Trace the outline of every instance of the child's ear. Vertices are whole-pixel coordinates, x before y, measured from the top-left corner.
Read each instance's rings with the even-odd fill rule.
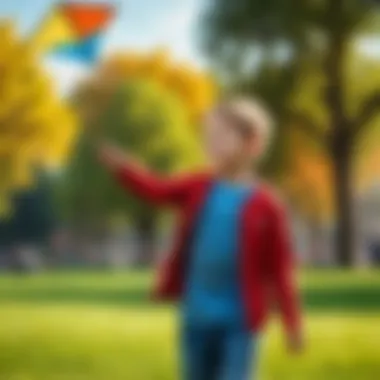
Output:
[[[256,158],[260,156],[261,156],[262,152],[264,147],[261,139],[260,139],[256,136],[252,136],[249,141],[248,143],[249,145],[249,149],[252,156],[252,157]]]

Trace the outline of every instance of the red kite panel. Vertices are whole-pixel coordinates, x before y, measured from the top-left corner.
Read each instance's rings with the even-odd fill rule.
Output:
[[[61,9],[63,13],[71,23],[75,31],[79,38],[86,38],[98,32],[106,27],[113,16],[114,12],[114,8],[112,5],[101,3],[66,3],[61,5]]]

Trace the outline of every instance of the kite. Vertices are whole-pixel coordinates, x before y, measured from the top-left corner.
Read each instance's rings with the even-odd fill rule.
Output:
[[[54,7],[40,24],[32,38],[32,47],[40,54],[47,54],[79,61],[90,64],[95,62],[98,58],[101,38],[113,18],[115,11],[114,6],[110,4],[100,3],[87,3],[70,2],[58,4]]]

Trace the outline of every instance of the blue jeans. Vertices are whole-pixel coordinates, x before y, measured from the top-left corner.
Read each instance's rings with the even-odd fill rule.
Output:
[[[251,380],[252,373],[254,369],[254,359],[257,340],[250,332],[243,328],[235,327],[212,327],[184,326],[182,332],[183,366],[183,380]]]

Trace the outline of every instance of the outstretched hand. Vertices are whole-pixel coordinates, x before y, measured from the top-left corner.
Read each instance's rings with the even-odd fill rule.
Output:
[[[127,155],[119,148],[115,146],[105,142],[100,142],[97,147],[97,155],[100,162],[106,167],[112,171],[116,171],[122,167],[127,163],[128,159]]]
[[[299,354],[303,352],[305,348],[305,342],[303,333],[300,331],[294,331],[290,333],[288,333],[287,340],[287,345],[289,352],[295,354]]]

